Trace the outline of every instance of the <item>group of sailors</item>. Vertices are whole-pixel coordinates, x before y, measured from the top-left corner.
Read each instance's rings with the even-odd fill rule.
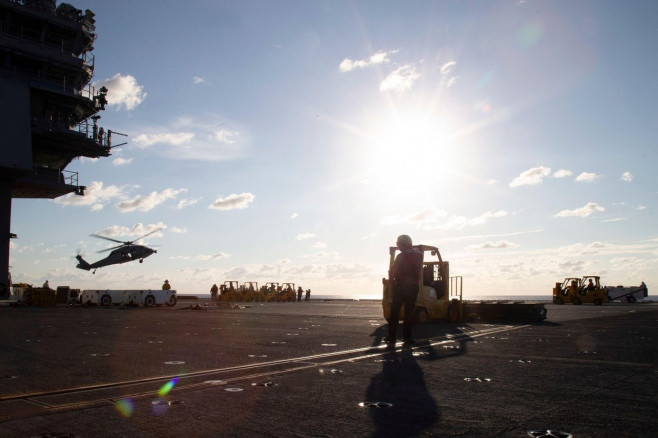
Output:
[[[215,283],[210,289],[211,295],[211,301],[293,301],[301,302],[304,295],[304,301],[310,301],[311,289],[304,290],[300,285],[295,292],[294,286],[289,284],[282,286],[277,284],[271,283],[257,290],[253,282],[236,288],[237,282],[227,282],[218,287]]]

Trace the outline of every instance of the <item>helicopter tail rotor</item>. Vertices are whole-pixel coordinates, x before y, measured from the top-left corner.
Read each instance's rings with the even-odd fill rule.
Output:
[[[89,271],[91,269],[91,265],[83,259],[81,255],[79,253],[76,257],[79,263],[78,264],[76,267],[77,268]]]

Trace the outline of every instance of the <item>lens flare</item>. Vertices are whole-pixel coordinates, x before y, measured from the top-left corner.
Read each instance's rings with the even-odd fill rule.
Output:
[[[544,33],[544,27],[543,23],[536,21],[531,22],[527,23],[518,31],[517,36],[517,43],[521,48],[526,49],[530,48],[538,43],[538,42],[542,37]]]
[[[178,377],[176,377],[170,381],[166,383],[158,390],[158,394],[161,398],[165,396],[171,391],[178,381]]]
[[[115,405],[116,410],[124,417],[127,418],[131,417],[134,410],[134,404],[132,399],[121,399],[116,402]]]

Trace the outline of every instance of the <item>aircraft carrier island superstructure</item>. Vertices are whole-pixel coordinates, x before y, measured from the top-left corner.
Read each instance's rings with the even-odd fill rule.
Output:
[[[77,157],[109,157],[111,148],[111,131],[106,132],[99,126],[97,113],[107,105],[107,88],[96,90],[90,85],[94,68],[93,44],[96,36],[94,14],[88,10],[84,12],[67,3],[56,4],[56,0],[0,0],[0,246],[0,300],[9,297],[9,242],[13,235],[10,228],[12,198],[40,198],[53,199],[69,193],[84,195],[85,187],[78,184],[78,174],[65,169]]]

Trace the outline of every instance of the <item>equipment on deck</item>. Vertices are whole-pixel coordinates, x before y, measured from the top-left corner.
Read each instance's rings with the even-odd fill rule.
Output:
[[[449,277],[449,262],[443,260],[437,247],[426,245],[415,245],[411,246],[423,255],[423,267],[420,274],[419,283],[419,290],[415,305],[415,322],[424,323],[432,320],[454,322],[461,321],[465,319],[500,319],[531,320],[540,321],[546,318],[547,311],[543,303],[501,302],[469,302],[463,300],[462,291],[463,280],[461,276]],[[383,296],[382,301],[384,317],[388,320],[390,315],[393,293],[393,285],[390,275],[398,248],[389,247],[389,278],[383,278]],[[400,312],[400,319],[404,319],[404,305]]]
[[[556,283],[553,289],[553,302],[556,304],[572,303],[578,305],[585,303],[592,303],[596,305],[600,305],[610,301],[609,289],[601,286],[599,276],[584,276],[581,278],[575,278],[573,277],[567,278],[561,283]]]
[[[462,300],[461,277],[453,277],[454,281],[449,276],[449,262],[443,261],[438,248],[425,245],[415,245],[411,247],[423,254],[423,266],[419,283],[419,290],[416,302],[415,319],[420,323],[424,323],[431,319],[455,322],[463,318]],[[383,302],[384,318],[389,319],[393,295],[393,283],[390,278],[390,274],[398,247],[389,247],[390,258],[389,269],[389,278],[383,278]],[[400,318],[404,319],[404,306],[402,307]],[[430,260],[431,255],[437,257],[435,260]]]
[[[83,290],[80,296],[80,303],[86,305],[95,305],[106,306],[117,305],[140,306],[149,307],[159,305],[175,306],[177,302],[177,294],[176,290],[152,290]]]
[[[620,286],[612,287],[612,286],[604,288],[607,294],[610,301],[617,300],[624,300],[630,303],[634,303],[638,300],[648,297],[648,289],[645,283],[643,281],[640,286],[632,286],[628,287]]]

